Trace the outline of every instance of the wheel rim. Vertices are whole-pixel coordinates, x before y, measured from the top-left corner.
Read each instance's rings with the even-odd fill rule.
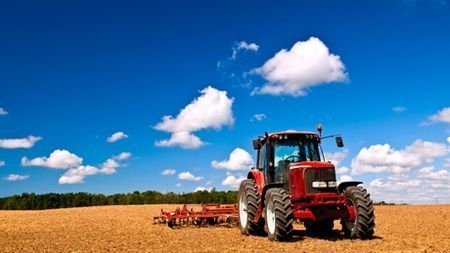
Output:
[[[245,228],[247,225],[248,219],[247,206],[247,202],[245,196],[242,194],[239,199],[239,217],[240,223],[242,228]]]
[[[273,204],[271,203],[269,203],[266,208],[266,218],[268,230],[270,234],[275,234],[275,227],[276,229],[275,220],[275,213],[273,209]]]

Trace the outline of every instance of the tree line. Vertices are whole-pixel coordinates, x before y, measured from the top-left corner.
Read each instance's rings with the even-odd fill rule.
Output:
[[[164,194],[156,191],[147,191],[143,192],[135,191],[131,193],[119,193],[110,195],[98,194],[94,194],[85,192],[71,193],[48,193],[44,194],[26,193],[0,198],[0,210],[38,210],[64,208],[92,206],[115,205],[130,205],[153,204],[193,204],[208,203],[233,204],[237,202],[237,191],[217,191],[213,189],[212,191],[201,191],[186,193],[177,193],[169,192]]]

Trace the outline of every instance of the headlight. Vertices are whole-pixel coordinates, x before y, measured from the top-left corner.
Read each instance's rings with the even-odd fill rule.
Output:
[[[328,184],[329,189],[330,188],[334,188],[338,186],[337,185],[336,181],[329,181]]]
[[[312,183],[312,187],[315,188],[327,188],[327,183],[323,181],[315,181],[313,182]]]

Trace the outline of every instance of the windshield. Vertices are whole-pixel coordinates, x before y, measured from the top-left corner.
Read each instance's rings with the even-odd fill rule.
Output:
[[[295,140],[289,139],[287,140],[277,140],[275,143],[275,151],[274,156],[275,164],[278,164],[279,161],[286,160],[290,162],[309,161],[321,161],[320,156],[318,144],[315,139],[307,139]]]

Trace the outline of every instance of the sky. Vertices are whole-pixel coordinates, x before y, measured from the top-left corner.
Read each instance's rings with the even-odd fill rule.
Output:
[[[19,1],[0,1],[0,197],[33,192],[37,194],[50,193],[83,192],[109,194],[149,191],[185,193],[200,190],[236,190],[256,159],[251,140],[268,132],[290,130],[315,131],[317,123],[323,124],[323,135],[341,134],[346,147],[337,148],[331,139],[322,141],[325,157],[336,165],[337,181],[361,180],[374,201],[416,204],[450,203],[450,2],[445,0],[241,1],[97,1]]]

